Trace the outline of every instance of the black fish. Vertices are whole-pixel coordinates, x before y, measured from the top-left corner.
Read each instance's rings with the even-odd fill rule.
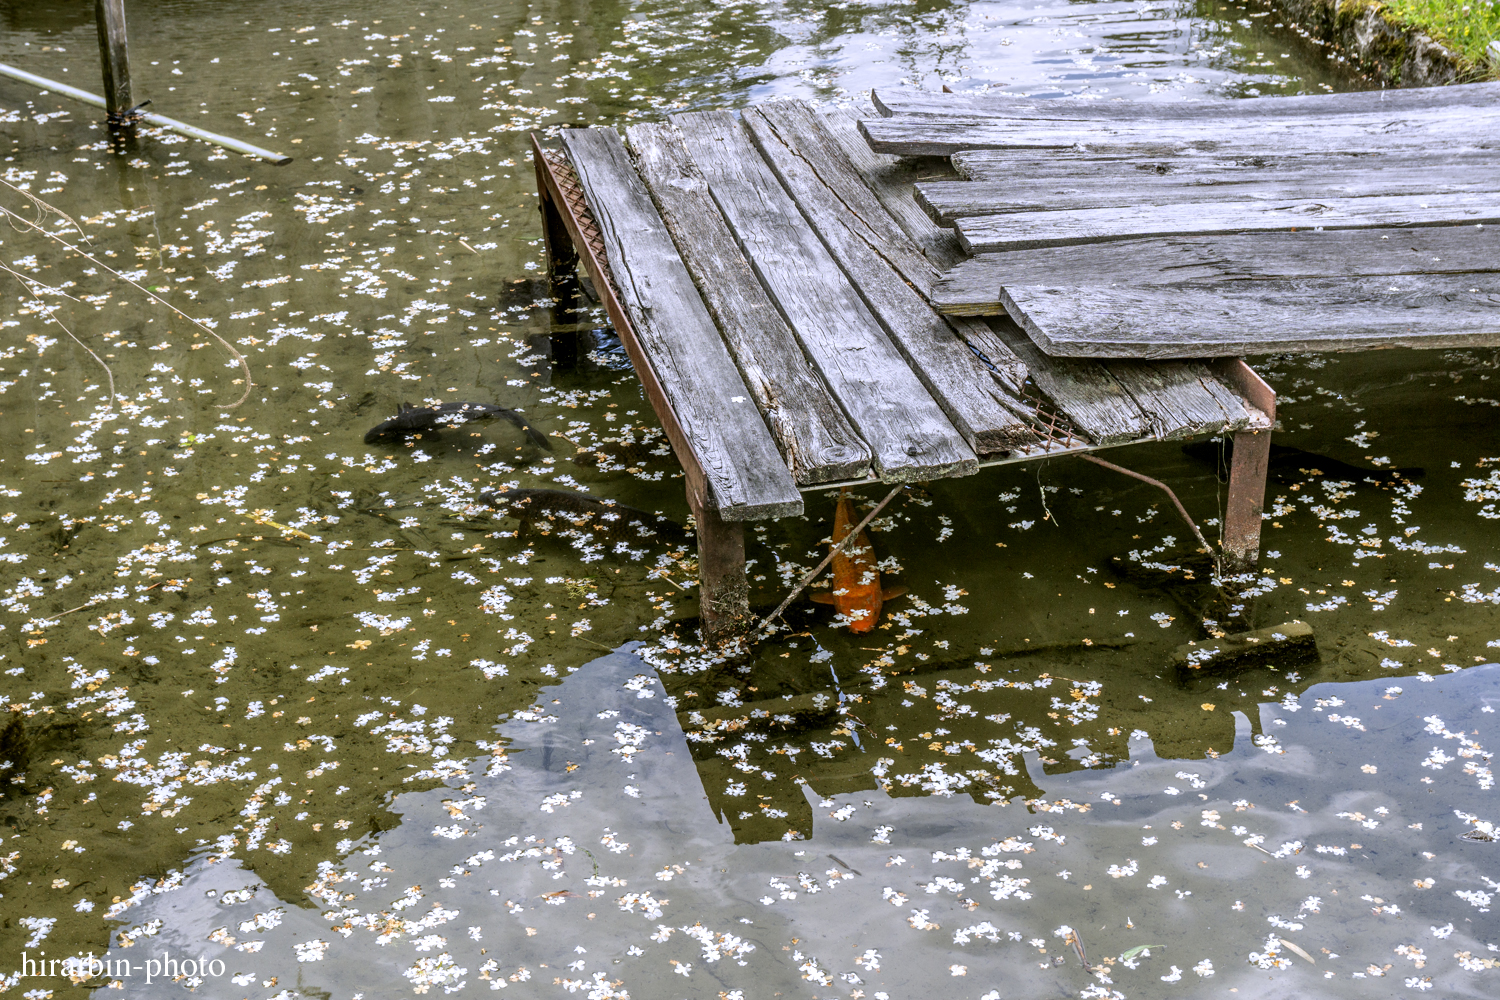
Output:
[[[1368,479],[1383,484],[1412,480],[1426,475],[1423,468],[1386,468],[1362,467],[1293,447],[1274,444],[1270,448],[1268,467],[1280,479],[1294,478],[1298,475],[1321,475],[1329,479],[1361,482]],[[1209,440],[1189,444],[1182,447],[1184,453],[1198,460],[1217,463],[1219,459],[1221,442]],[[1224,464],[1228,465],[1233,455],[1233,443],[1230,439],[1222,442]]]
[[[545,436],[532,427],[518,412],[492,404],[473,402],[446,402],[434,407],[415,407],[408,403],[401,403],[397,415],[377,425],[366,433],[364,440],[366,444],[403,439],[416,434],[436,435],[440,429],[478,420],[503,418],[524,431],[529,440],[540,447],[551,451],[552,447]]]
[[[546,489],[513,489],[505,492],[487,492],[479,495],[478,502],[490,506],[521,521],[523,531],[539,520],[579,527],[587,525],[617,539],[638,539],[653,538],[665,542],[678,542],[685,538],[686,533],[683,527],[663,517],[607,499],[598,499],[574,492]]]

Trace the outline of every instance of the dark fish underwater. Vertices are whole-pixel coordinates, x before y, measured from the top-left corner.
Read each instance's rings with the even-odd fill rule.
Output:
[[[686,529],[669,519],[607,499],[598,499],[574,492],[546,489],[513,489],[505,492],[487,492],[479,495],[478,501],[520,521],[522,533],[539,521],[576,527],[590,526],[612,538],[624,540],[653,538],[663,542],[679,542],[686,538]]]
[[[395,416],[375,426],[366,433],[364,440],[366,444],[401,440],[418,434],[436,436],[441,429],[475,421],[499,418],[507,421],[524,431],[528,439],[539,447],[551,451],[552,447],[546,436],[532,427],[520,413],[497,405],[477,402],[446,402],[434,407],[417,407],[402,402]]]

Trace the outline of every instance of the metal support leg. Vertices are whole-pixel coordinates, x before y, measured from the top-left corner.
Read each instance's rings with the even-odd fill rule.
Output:
[[[700,616],[702,638],[707,643],[729,637],[747,629],[751,623],[748,600],[748,588],[743,523],[723,521],[716,511],[700,506],[689,491],[689,502],[695,518],[698,544]]]
[[[1239,431],[1235,434],[1227,503],[1223,529],[1224,570],[1227,574],[1253,571],[1258,561],[1263,508],[1271,441],[1271,427],[1275,422],[1276,396],[1273,390],[1240,359],[1226,359],[1216,364],[1220,375],[1236,387],[1248,402],[1263,413],[1266,419],[1263,429]]]
[[[1223,535],[1225,571],[1229,573],[1241,573],[1253,571],[1258,561],[1263,507],[1271,440],[1271,430],[1240,432],[1235,433]]]

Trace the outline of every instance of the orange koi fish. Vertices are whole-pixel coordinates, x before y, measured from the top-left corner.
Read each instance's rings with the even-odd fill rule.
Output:
[[[811,600],[832,605],[854,633],[871,631],[878,621],[883,603],[904,594],[907,588],[895,587],[882,590],[880,576],[873,547],[867,535],[862,531],[853,544],[832,558],[833,586],[832,592],[814,594]],[[848,536],[858,521],[848,491],[842,489],[838,498],[832,540],[835,546]]]

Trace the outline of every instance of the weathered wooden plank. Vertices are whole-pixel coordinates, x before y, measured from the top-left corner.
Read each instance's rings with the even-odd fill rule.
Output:
[[[798,197],[799,191],[816,198],[821,214],[886,258],[903,279],[920,288],[930,287],[938,270],[921,252],[862,179],[841,144],[825,123],[823,116],[801,101],[778,101],[764,104],[745,113],[743,120],[757,147],[807,214],[809,206]],[[828,213],[829,199],[837,199],[844,211],[834,214]],[[788,178],[797,177],[799,186],[794,188]],[[814,228],[822,231],[821,223],[814,222]]]
[[[1116,287],[1005,286],[1002,294],[1006,310],[1047,354],[1066,357],[1153,358],[1217,357],[1248,354],[1362,350],[1386,347],[1433,348],[1500,345],[1500,276],[1493,274],[1409,275],[1345,279],[1280,279],[1208,289],[1183,285]]]
[[[909,367],[753,145],[740,123],[729,112],[700,112],[672,116],[688,150],[709,185],[710,191],[758,276],[872,452],[880,478],[890,481],[907,481],[970,473],[977,468],[977,458]]]
[[[1123,386],[1100,363],[1047,357],[1027,336],[1019,326],[1007,317],[988,321],[996,340],[1003,343],[1027,365],[1033,384],[1095,444],[1108,445],[1136,439],[1152,433],[1150,421]]]
[[[800,102],[776,102],[745,112],[743,122],[759,150],[910,366],[972,449],[981,454],[1010,450],[1039,440],[1030,426],[1013,412],[1020,402],[1006,394],[975,355],[908,281],[932,282],[937,270],[912,244],[861,180],[821,121],[821,116]]]
[[[953,231],[936,226],[914,199],[913,183],[923,179],[951,179],[954,173],[946,161],[901,159],[871,150],[858,130],[858,115],[851,110],[835,109],[827,112],[825,116],[830,133],[837,139],[856,171],[901,227],[932,263],[939,269],[949,267],[965,256]],[[928,287],[919,285],[919,290],[926,294]]]
[[[1110,361],[1103,365],[1131,396],[1146,416],[1154,436],[1165,439],[1242,429],[1250,423],[1251,415],[1239,398],[1223,388],[1205,366],[1198,364],[1158,364],[1124,361]]]
[[[1083,190],[1085,185],[1124,185],[1130,190],[1149,190],[1157,183],[1184,185],[1236,183],[1283,177],[1341,177],[1344,173],[1375,170],[1431,171],[1435,181],[1477,176],[1500,165],[1500,141],[1482,141],[1461,148],[1304,151],[1293,149],[1219,153],[1177,148],[1155,153],[1133,153],[1054,150],[1040,155],[1030,150],[963,150],[949,158],[957,174],[970,181],[1054,185],[1060,190]]]
[[[993,366],[995,377],[1012,392],[1019,392],[1028,375],[1041,393],[1091,439],[1100,443],[1116,443],[1150,434],[1152,423],[1104,366],[1051,359],[1036,348],[1014,324],[1002,320],[993,327],[985,321],[954,316],[952,321],[963,340]],[[939,228],[912,200],[912,183],[934,168],[915,166],[919,161],[901,160],[871,151],[857,133],[854,113],[834,111],[825,116],[831,131],[839,138],[856,169],[912,239],[924,248],[928,258],[941,266],[944,261],[955,263],[962,258],[956,242],[948,242],[952,231]],[[1240,404],[1237,396],[1210,377],[1202,387],[1212,394],[1227,394],[1226,410]],[[1170,378],[1195,376],[1170,374],[1175,365],[1158,366]]]
[[[1367,166],[1331,174],[1324,166],[1316,170],[1241,172],[1236,176],[1209,183],[1144,172],[1121,173],[1089,182],[1060,181],[1049,175],[996,181],[917,183],[917,200],[939,224],[950,225],[958,218],[1019,212],[1087,209],[1123,205],[1158,205],[1249,200],[1282,202],[1384,196],[1500,192],[1500,158],[1499,154],[1486,171],[1446,171],[1442,162],[1405,168]]]
[[[798,483],[803,485],[864,477],[870,468],[871,454],[800,349],[792,333],[756,277],[709,194],[706,182],[690,159],[677,131],[665,123],[627,127],[626,135],[636,165],[671,235]]]
[[[604,240],[609,267],[636,336],[703,471],[720,517],[733,521],[800,514],[801,495],[724,344],[616,132],[609,128],[565,130],[561,137]]]
[[[1241,151],[1273,153],[1291,148],[1314,151],[1432,148],[1448,143],[1473,147],[1477,136],[1493,133],[1500,120],[1500,110],[1486,110],[1437,118],[1398,118],[1391,121],[1322,122],[1317,119],[1290,119],[1241,124],[1232,121],[1180,123],[1156,121],[1062,122],[1003,122],[992,119],[913,119],[908,116],[860,121],[859,127],[874,151],[899,155],[944,156],[967,149],[1068,149],[1081,146],[1096,152],[1107,150],[1119,152],[1187,148],[1222,154]]]
[[[1319,201],[1259,202],[1242,201],[1159,206],[1137,206],[973,217],[959,220],[956,225],[961,242],[971,253],[1100,242],[1134,237],[1247,232],[1301,228],[1348,229],[1380,227],[1495,223],[1500,217],[1500,194],[1463,194],[1324,199]]]
[[[1004,284],[1043,285],[1065,281],[1073,285],[1192,283],[1208,284],[1282,277],[1350,277],[1394,274],[1489,273],[1500,271],[1500,227],[1453,226],[1391,229],[1323,230],[1300,228],[1296,231],[1158,238],[981,254],[960,262],[941,276],[932,293],[933,306],[950,315],[1002,315],[1000,289]]]
[[[1432,110],[1445,111],[1454,107],[1491,108],[1500,106],[1500,83],[1480,83],[1448,86],[1329,94],[1198,101],[1164,100],[1145,101],[1077,98],[1027,98],[996,94],[946,94],[896,87],[877,88],[872,94],[873,103],[882,115],[946,115],[1081,120],[1158,118],[1184,120],[1211,118],[1311,117],[1377,113],[1388,114],[1419,113]]]
[[[856,113],[851,109],[834,109],[825,113],[825,123],[831,135],[837,140],[860,177],[927,259],[939,269],[951,267],[965,257],[953,230],[937,227],[913,199],[913,181],[929,174],[945,177],[953,175],[946,163],[919,168],[911,161],[873,152],[858,133]],[[973,348],[981,352],[998,380],[1011,393],[1017,393],[1027,377],[1026,365],[1002,342],[995,341],[988,326],[955,317],[952,322],[959,335]],[[931,285],[917,284],[918,290],[930,298]]]

